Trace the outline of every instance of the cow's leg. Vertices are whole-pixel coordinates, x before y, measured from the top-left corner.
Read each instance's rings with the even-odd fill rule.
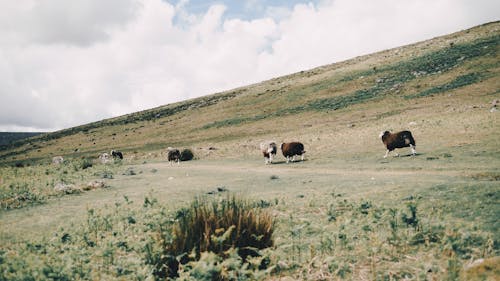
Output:
[[[390,150],[387,150],[383,158],[387,158],[389,154]]]
[[[413,157],[414,156],[416,155],[416,148],[415,147],[417,146],[413,145],[410,144],[411,149]]]

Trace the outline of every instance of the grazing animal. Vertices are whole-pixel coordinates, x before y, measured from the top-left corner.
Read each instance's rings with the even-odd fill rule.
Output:
[[[179,150],[174,148],[169,147],[167,150],[167,160],[168,160],[170,165],[174,164],[173,163],[173,162],[177,162],[178,166],[180,163],[181,154]]]
[[[56,156],[52,158],[52,163],[55,164],[62,164],[64,162],[64,158],[61,156]]]
[[[116,158],[123,159],[123,155],[122,152],[113,150],[112,149],[110,153],[113,158]]]
[[[103,153],[98,156],[100,157],[98,157],[102,164],[107,164],[105,163],[109,162],[110,158],[110,155],[107,153]]]
[[[388,131],[380,133],[380,137],[387,149],[386,153],[383,158],[386,158],[390,152],[397,148],[411,147],[412,155],[416,155],[416,149],[415,151],[416,144],[414,139],[410,131],[402,131],[395,133],[391,133]],[[400,154],[395,154],[398,156]]]
[[[267,142],[262,142],[260,145],[261,152],[262,152],[265,159],[265,164],[269,164],[272,163],[273,159],[277,152],[277,146],[275,142],[273,141],[265,141]]]
[[[289,164],[290,158],[293,163],[295,160],[295,156],[299,155],[300,156],[302,161],[304,160],[304,154],[306,151],[304,150],[304,146],[302,143],[298,142],[291,142],[289,143],[283,143],[281,144],[281,148],[283,155],[286,159],[287,164],[288,162]]]

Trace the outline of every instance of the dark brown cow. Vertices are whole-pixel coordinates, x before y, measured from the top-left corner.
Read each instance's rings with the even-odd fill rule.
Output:
[[[177,162],[178,166],[180,163],[180,158],[181,154],[179,150],[174,148],[170,148],[169,146],[167,153],[167,159],[169,162],[171,166],[173,162]]]
[[[114,150],[110,150],[112,151],[110,153],[113,158],[116,158],[123,159],[123,155],[122,152]]]
[[[386,153],[384,158],[386,158],[390,152],[397,148],[411,147],[412,155],[416,155],[415,147],[416,147],[415,141],[410,131],[401,131],[393,134],[388,131],[385,131],[380,134],[382,141],[387,149]],[[396,154],[398,156],[400,155]]]
[[[292,162],[295,161],[295,156],[299,155],[300,156],[302,161],[304,160],[304,154],[306,151],[304,150],[304,146],[302,143],[298,142],[292,142],[288,143],[283,143],[281,144],[281,148],[283,155],[286,159],[286,161],[288,164],[291,158]]]

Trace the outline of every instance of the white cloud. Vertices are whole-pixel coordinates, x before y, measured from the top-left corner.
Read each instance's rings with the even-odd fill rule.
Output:
[[[5,1],[0,12],[0,119],[0,130],[49,130],[68,127],[212,93],[368,53],[429,38],[498,19],[496,12],[500,10],[498,1],[476,0],[381,0],[377,1],[347,0],[324,1],[317,5],[303,4],[292,7],[267,7],[268,17],[253,20],[225,19],[223,14],[232,7],[213,5],[203,14],[192,14],[185,8],[188,1],[183,0],[174,5],[161,0],[66,1],[62,0],[25,0],[18,2]]]

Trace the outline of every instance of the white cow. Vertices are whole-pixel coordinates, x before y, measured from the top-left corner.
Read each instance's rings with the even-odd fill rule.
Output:
[[[272,141],[265,141],[260,144],[261,153],[262,152],[265,159],[265,164],[269,164],[272,163],[273,159],[277,152],[277,147],[276,142]]]

